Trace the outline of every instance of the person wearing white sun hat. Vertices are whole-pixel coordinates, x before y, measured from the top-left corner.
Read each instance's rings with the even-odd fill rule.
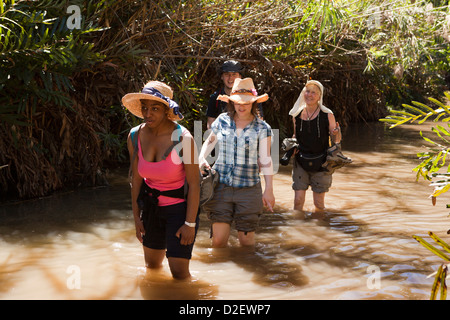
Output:
[[[161,268],[165,254],[168,259],[170,269],[174,278],[183,279],[190,277],[189,264],[198,226],[198,216],[200,185],[197,150],[192,136],[188,130],[175,122],[183,118],[179,105],[173,100],[173,91],[167,84],[157,81],[149,81],[140,92],[126,94],[122,99],[122,103],[132,114],[143,119],[143,123],[130,131],[127,142],[130,155],[132,176],[131,187],[132,208],[135,222],[136,236],[143,245],[145,263],[148,268]],[[188,186],[187,196],[185,192],[185,182]],[[180,144],[183,152],[180,152]]]
[[[315,208],[315,212],[323,212],[325,208],[325,194],[328,192],[332,182],[332,175],[323,166],[327,158],[327,151],[330,146],[329,143],[330,138],[334,144],[340,144],[341,136],[339,125],[336,121],[333,112],[328,108],[323,105],[324,88],[320,82],[315,80],[311,80],[306,83],[293,107],[288,113],[293,117],[294,133],[294,138],[296,138],[298,145],[295,156],[292,175],[293,179],[293,183],[292,187],[295,191],[294,204],[294,210],[302,211],[304,206],[306,190],[311,186],[313,193],[313,199]]]

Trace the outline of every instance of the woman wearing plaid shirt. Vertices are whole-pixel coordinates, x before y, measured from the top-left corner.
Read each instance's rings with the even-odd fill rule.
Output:
[[[199,166],[209,168],[206,158],[217,144],[218,148],[217,158],[213,167],[219,174],[219,183],[214,190],[214,197],[204,206],[212,223],[212,241],[213,247],[227,247],[233,220],[238,231],[238,237],[241,245],[246,246],[254,245],[255,241],[254,237],[259,217],[264,204],[271,212],[275,202],[272,179],[273,169],[270,151],[272,131],[269,125],[257,117],[256,112],[257,104],[268,100],[268,94],[258,96],[251,78],[245,79],[236,79],[230,96],[221,95],[217,98],[228,103],[228,112],[220,115],[213,123],[211,127],[212,131],[203,145],[199,158]],[[259,175],[261,169],[265,182],[265,189],[263,194]]]

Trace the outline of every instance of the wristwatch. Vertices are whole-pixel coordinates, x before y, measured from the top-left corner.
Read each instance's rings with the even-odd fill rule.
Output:
[[[196,225],[195,221],[194,223],[190,223],[186,221],[185,220],[185,225],[189,226],[190,227],[195,227]]]

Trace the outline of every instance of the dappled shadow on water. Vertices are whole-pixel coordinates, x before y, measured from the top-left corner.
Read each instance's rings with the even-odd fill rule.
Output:
[[[382,238],[400,239],[394,231],[387,230],[371,232],[369,223],[352,218],[352,212],[358,211],[359,206],[364,206],[363,201],[347,210],[331,209],[322,215],[311,212],[293,212],[282,206],[276,206],[275,213],[264,212],[257,233],[257,245],[253,248],[240,248],[236,238],[230,239],[230,247],[225,249],[210,249],[209,223],[203,215],[200,229],[200,236],[194,248],[194,259],[209,266],[209,272],[215,273],[216,266],[229,262],[234,264],[226,273],[231,273],[239,269],[244,270],[251,276],[247,279],[259,286],[288,291],[310,287],[317,279],[312,279],[305,267],[308,263],[321,264],[321,271],[325,276],[328,269],[352,269],[377,263],[381,266],[385,265],[391,268],[411,263],[405,261],[405,255],[390,254],[390,249],[373,246],[369,242]],[[65,288],[65,278],[55,276],[55,269],[46,265],[46,261],[58,261],[58,248],[54,248],[59,238],[64,239],[66,234],[85,234],[80,240],[85,246],[86,253],[95,250],[109,241],[108,236],[104,237],[99,229],[129,229],[124,241],[135,241],[132,236],[133,228],[128,188],[112,186],[107,188],[97,189],[46,199],[39,203],[29,203],[22,205],[14,217],[6,217],[6,212],[2,212],[2,220],[9,223],[1,226],[1,239],[10,243],[41,250],[22,251],[23,258],[15,257],[15,262],[11,265],[8,256],[0,265],[0,273],[8,277],[0,276],[1,291],[6,292],[16,284],[14,274],[19,274],[22,269],[35,265],[53,287],[53,291],[65,293],[69,299],[74,295]],[[207,283],[202,281],[202,273],[195,274],[199,280],[184,282],[173,280],[167,270],[161,274],[135,269],[136,287],[143,299],[215,299],[220,297],[220,285],[227,279],[221,275],[216,282]],[[121,290],[122,283],[115,283],[121,274],[122,270],[110,270],[118,275],[97,294],[90,293],[82,298],[95,299],[115,298]],[[70,240],[68,244],[60,246],[64,250],[70,250],[75,240]],[[417,266],[412,266],[413,270],[408,270],[409,274],[415,273]],[[392,272],[391,278],[396,278],[396,273]],[[30,214],[29,208],[34,208],[34,212]],[[384,252],[390,255],[387,260]],[[236,283],[238,291],[240,284]],[[136,257],[140,261],[142,257]]]
[[[250,280],[259,285],[268,286],[280,289],[286,289],[305,285],[309,280],[303,275],[301,265],[282,260],[278,257],[279,251],[271,245],[267,245],[263,243],[259,243],[254,247],[249,248],[243,247],[238,247],[218,248],[210,249],[209,252],[199,255],[199,261],[209,264],[214,268],[214,264],[218,264],[226,262],[231,262],[235,264],[239,267],[253,275]]]
[[[345,279],[344,270],[352,270],[359,278],[347,279],[348,284],[356,280],[365,287],[368,266],[376,266],[384,271],[383,276],[384,281],[401,281],[415,287],[419,297],[420,287],[427,284],[425,277],[427,266],[417,258],[418,252],[414,251],[415,243],[409,234],[402,235],[393,230],[371,230],[370,223],[352,218],[350,214],[339,210],[329,210],[321,215],[310,212],[297,212],[289,211],[263,214],[258,232],[258,242],[254,249],[239,248],[237,244],[225,249],[214,249],[199,258],[202,262],[214,264],[226,261],[231,261],[241,268],[253,274],[252,281],[258,285],[291,291],[311,287],[317,280],[318,274],[322,274],[323,279],[336,277],[335,270],[342,270],[342,279]],[[414,291],[400,293],[395,297],[414,297]],[[319,266],[312,279],[309,266],[314,265]],[[380,297],[384,294],[378,295],[370,292],[366,296]],[[346,287],[344,280],[339,284]]]
[[[172,278],[163,270],[159,270],[144,268],[142,268],[138,277],[138,285],[143,299],[148,300],[214,300],[218,295],[219,290],[217,285],[213,285],[199,279],[194,278],[185,280],[177,280]]]
[[[41,248],[36,251],[23,252],[23,262],[11,267],[6,259],[0,267],[4,271],[11,275],[27,266],[37,265],[56,291],[66,290],[64,280],[52,275],[53,269],[45,266],[43,255],[56,260],[57,250],[53,247],[61,240],[69,243],[60,247],[70,251],[71,244],[78,239],[82,242],[89,242],[87,250],[93,250],[102,245],[95,237],[109,241],[99,229],[129,229],[128,234],[133,231],[129,190],[128,184],[118,184],[107,187],[96,188],[57,195],[39,200],[0,206],[0,240],[31,248]],[[322,249],[302,243],[298,243],[284,236],[282,228],[295,226],[305,220],[289,212],[283,212],[286,208],[278,207],[279,212],[263,214],[261,220],[257,245],[253,248],[244,248],[234,245],[226,249],[215,249],[197,254],[199,262],[212,263],[212,269],[215,263],[230,261],[234,263],[240,268],[252,274],[251,279],[255,284],[281,289],[301,287],[309,283],[309,279],[302,271],[302,263],[290,257],[310,257]],[[139,287],[143,298],[160,299],[180,298],[178,299],[215,299],[217,287],[199,281],[188,284],[176,281],[167,276],[159,277],[153,273],[145,272],[145,276],[139,275]],[[112,283],[109,291],[104,294],[89,297],[96,298],[114,296],[113,290],[117,290],[117,286]],[[11,288],[15,282],[1,276],[2,288]],[[209,239],[199,239],[195,247],[209,248]],[[202,229],[204,235],[208,234],[209,222],[203,217]],[[311,214],[306,221],[322,221]],[[337,224],[331,228],[340,228],[339,223]],[[77,234],[86,234],[81,239]],[[174,290],[180,294],[173,295]]]
[[[230,238],[230,247],[204,250],[197,254],[199,261],[210,265],[214,268],[214,264],[218,264],[230,261],[253,275],[251,279],[256,284],[278,289],[292,289],[301,288],[310,284],[310,280],[303,270],[302,265],[307,261],[313,260],[341,268],[353,266],[354,262],[351,258],[343,260],[343,255],[334,254],[333,247],[338,246],[337,240],[323,233],[330,231],[350,237],[355,237],[364,232],[365,224],[351,219],[346,214],[338,212],[329,212],[318,214],[311,212],[300,212],[284,211],[286,212],[264,213],[257,231],[257,244],[253,247],[240,247],[236,238]],[[207,248],[208,243],[204,241],[195,247]],[[284,209],[278,206],[278,210]]]
[[[273,293],[300,292],[305,288],[312,291],[321,291],[325,297],[339,297],[357,277],[365,287],[366,266],[377,265],[383,272],[383,280],[399,283],[393,297],[412,297],[418,290],[415,284],[426,284],[425,275],[436,262],[411,237],[411,227],[421,231],[424,221],[430,221],[431,217],[422,213],[426,210],[419,200],[420,186],[416,185],[408,167],[413,167],[416,149],[411,147],[401,148],[403,144],[412,144],[411,133],[397,135],[378,126],[354,129],[343,141],[344,152],[354,159],[354,163],[339,170],[333,177],[333,186],[326,199],[329,209],[323,214],[315,214],[307,209],[303,213],[290,210],[294,195],[291,186],[290,167],[282,167],[274,178],[277,203],[274,213],[264,212],[256,235],[257,243],[254,248],[241,248],[234,234],[230,239],[230,247],[225,249],[210,249],[209,221],[202,215],[198,239],[194,247],[193,272],[198,280],[183,282],[173,280],[168,269],[158,273],[145,271],[140,245],[135,238],[129,188],[125,171],[119,174],[121,180],[108,187],[80,190],[33,201],[0,205],[0,241],[9,249],[0,253],[0,293],[5,294],[20,284],[25,287],[36,278],[52,287],[49,297],[54,292],[64,298],[112,299],[117,298],[172,299],[220,299],[225,286],[231,296],[238,291],[241,297],[277,297]],[[102,283],[100,289],[94,288],[84,295],[66,291],[66,264],[74,262],[83,266],[85,284],[89,286],[91,280],[86,278],[92,272],[92,284]],[[354,285],[354,297],[364,298],[367,289]],[[433,228],[443,225],[440,216],[435,214],[429,225]],[[328,286],[328,276],[334,284]],[[105,280],[96,281],[100,274]],[[242,287],[249,282],[254,286]]]

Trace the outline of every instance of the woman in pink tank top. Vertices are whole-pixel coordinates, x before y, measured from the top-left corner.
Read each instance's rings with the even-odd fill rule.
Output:
[[[172,99],[173,93],[171,88],[162,82],[150,81],[144,87],[141,93],[131,93],[124,96],[121,101],[129,111],[145,121],[139,127],[134,136],[130,134],[128,138],[128,147],[130,155],[132,172],[131,195],[137,238],[143,244],[145,261],[148,268],[161,268],[164,256],[167,256],[170,269],[174,278],[183,279],[190,277],[189,265],[198,225],[199,196],[200,192],[199,169],[197,161],[197,148],[191,135],[188,130],[178,125],[175,121],[183,119],[178,106]]]

